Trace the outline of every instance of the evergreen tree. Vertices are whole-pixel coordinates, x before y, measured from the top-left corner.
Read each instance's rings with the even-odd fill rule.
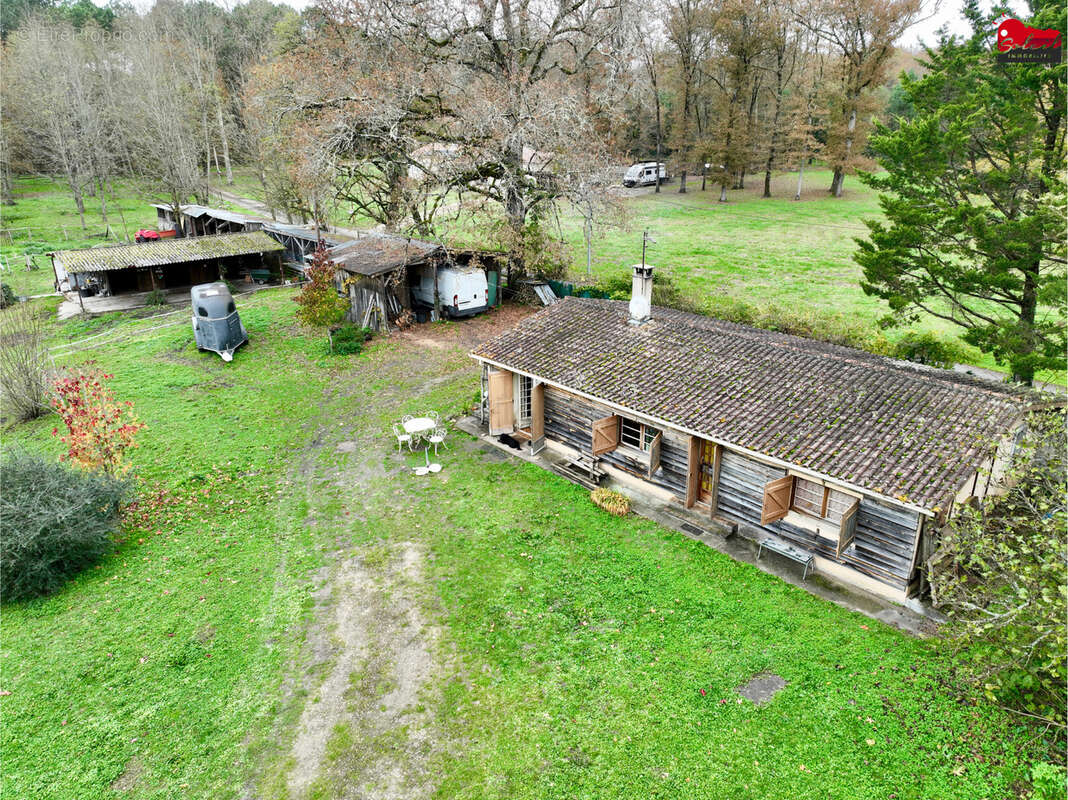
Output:
[[[1065,64],[998,64],[992,47],[997,25],[979,11],[977,0],[968,0],[964,10],[975,31],[967,41],[944,36],[936,50],[928,49],[923,78],[901,77],[905,98],[916,114],[893,131],[881,125],[870,143],[886,174],[862,176],[864,183],[877,189],[886,221],[869,222],[870,238],[860,241],[855,260],[862,266],[864,291],[888,300],[895,322],[915,320],[922,312],[964,327],[963,338],[1010,368],[1014,379],[1030,385],[1037,370],[1065,369]],[[1030,26],[1066,30],[1066,11],[1063,1],[1032,0]]]

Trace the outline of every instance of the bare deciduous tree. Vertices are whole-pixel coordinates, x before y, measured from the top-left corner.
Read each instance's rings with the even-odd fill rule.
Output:
[[[831,159],[834,171],[830,192],[837,197],[841,196],[846,172],[851,169],[866,137],[862,117],[865,111],[872,112],[871,91],[882,81],[896,42],[907,29],[920,19],[924,0],[822,0],[810,4],[798,14],[799,21],[833,49],[838,57],[836,74],[839,90],[828,136],[827,155]]]
[[[18,303],[0,313],[0,402],[4,418],[22,421],[40,416],[48,411],[48,397],[51,366],[45,342],[44,325],[40,312],[28,303]]]

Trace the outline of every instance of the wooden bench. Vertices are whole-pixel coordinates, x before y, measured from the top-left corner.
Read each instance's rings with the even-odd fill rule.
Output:
[[[794,561],[798,563],[804,564],[803,581],[807,579],[807,573],[814,563],[814,555],[798,548],[774,536],[766,535],[758,539],[758,561],[763,550],[767,549]]]
[[[589,454],[582,454],[577,457],[551,465],[551,469],[558,474],[589,489],[594,489],[598,487],[605,473],[597,465],[598,458]]]

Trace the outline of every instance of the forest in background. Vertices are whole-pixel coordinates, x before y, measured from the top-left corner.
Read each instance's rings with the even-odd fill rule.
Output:
[[[504,223],[496,229],[504,248],[519,252],[561,199],[597,218],[611,217],[602,189],[617,180],[624,161],[661,158],[679,178],[677,191],[686,191],[696,177],[723,190],[762,180],[769,191],[772,171],[800,169],[818,159],[834,169],[830,191],[839,194],[846,175],[870,163],[865,145],[874,120],[908,114],[895,76],[916,61],[895,42],[922,14],[920,0],[843,0],[815,5],[797,0],[665,0],[651,7],[623,0],[478,5],[449,2],[326,2],[298,13],[286,6],[257,0],[225,10],[209,2],[158,2],[144,14],[120,5],[101,9],[83,2],[65,5],[5,4],[2,166],[6,202],[12,173],[41,172],[63,176],[79,209],[119,178],[132,179],[154,200],[176,204],[206,197],[212,174],[230,183],[235,164],[254,165],[268,204],[299,219],[324,218],[339,203],[391,230],[428,233],[438,215],[488,211]]]
[[[226,10],[205,1],[160,0],[148,10],[26,0],[4,21],[1,162],[4,203],[13,202],[12,175],[33,173],[61,176],[85,224],[85,199],[92,198],[105,226],[120,179],[146,199],[177,207],[192,200],[208,205],[211,185],[234,184],[235,165],[252,171],[265,204],[285,217],[324,224],[344,219],[422,237],[453,238],[506,253],[508,283],[527,274],[562,276],[575,261],[557,224],[563,214],[581,218],[587,249],[593,232],[618,224],[623,208],[616,187],[625,163],[661,159],[676,178],[670,191],[717,190],[719,198],[760,185],[770,197],[775,173],[796,175],[795,199],[817,164],[830,170],[826,197],[841,199],[845,183],[887,169],[891,177],[874,181],[891,228],[870,219],[869,244],[860,239],[863,292],[884,299],[891,313],[879,321],[898,328],[929,317],[963,329],[963,337],[1029,384],[1038,370],[1063,370],[1064,67],[995,65],[996,16],[968,0],[961,11],[973,33],[960,39],[937,31],[935,46],[918,55],[901,50],[899,41],[932,10],[923,0],[653,0],[518,0],[323,0],[302,11],[258,0]],[[1062,6],[1035,1],[1030,10],[1044,27],[1064,27]]]

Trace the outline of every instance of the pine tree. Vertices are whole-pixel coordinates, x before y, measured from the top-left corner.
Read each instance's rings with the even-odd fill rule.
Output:
[[[995,25],[979,11],[976,0],[969,0],[965,10],[975,32],[967,41],[945,37],[935,50],[927,49],[926,75],[919,79],[902,76],[903,90],[916,115],[893,130],[881,125],[870,144],[886,174],[862,176],[865,183],[877,189],[886,221],[869,222],[870,234],[854,256],[863,269],[863,290],[888,301],[896,322],[915,320],[921,312],[962,326],[964,339],[1009,367],[1015,380],[1031,385],[1037,370],[1065,369],[1065,64],[996,64],[993,45]],[[1043,0],[1033,5],[1032,27],[1066,29],[1065,4]]]

